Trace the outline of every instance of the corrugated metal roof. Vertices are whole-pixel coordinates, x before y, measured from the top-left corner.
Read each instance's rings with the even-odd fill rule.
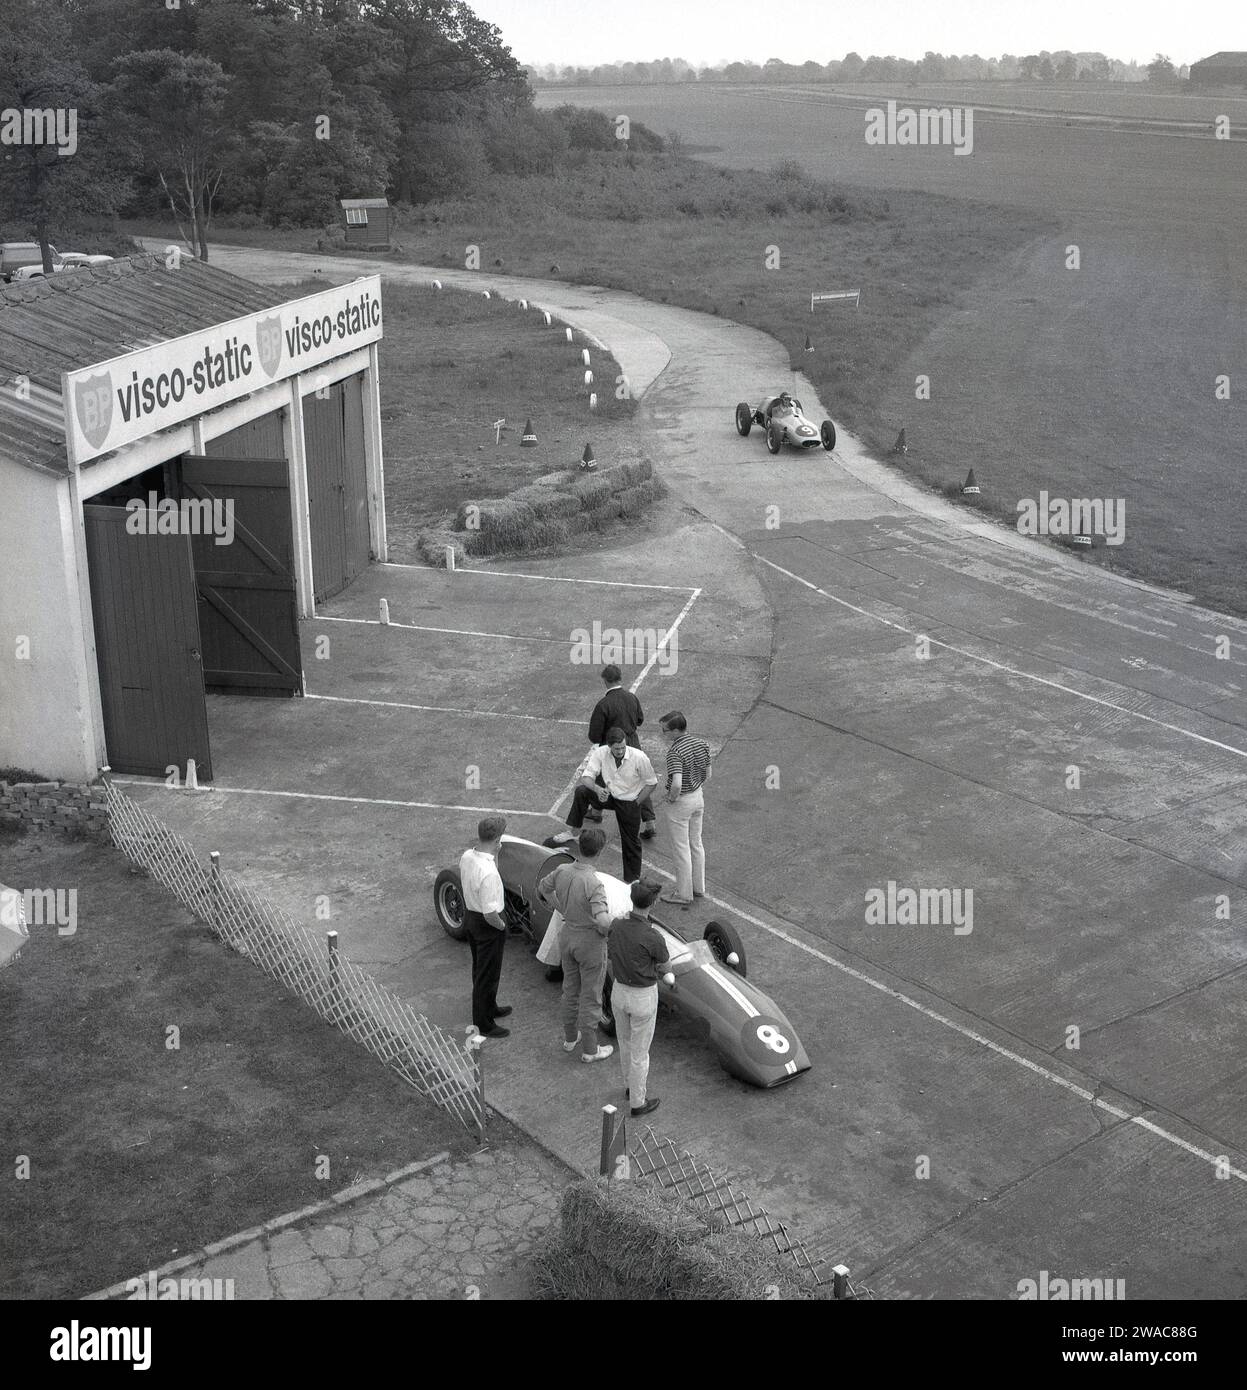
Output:
[[[292,296],[278,287],[261,286],[185,256],[174,271],[156,256],[138,255],[96,267],[82,267],[47,278],[0,286],[0,384],[9,389],[0,390],[0,457],[61,477],[67,473],[60,373],[90,366],[138,348],[146,347],[286,302]],[[20,399],[10,387],[19,376],[30,380],[29,399]]]
[[[1247,52],[1233,51],[1220,51],[1206,58],[1201,60],[1191,66],[1198,67],[1238,67],[1247,65]]]

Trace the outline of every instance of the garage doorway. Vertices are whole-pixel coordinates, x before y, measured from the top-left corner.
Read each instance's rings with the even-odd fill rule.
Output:
[[[362,378],[356,375],[323,388],[321,394],[312,393],[302,398],[302,405],[311,533],[313,588],[315,602],[322,602],[338,593],[367,568],[371,558],[364,437]]]
[[[126,524],[130,514],[124,508],[87,503],[83,510],[102,710],[109,765],[117,772],[164,777],[170,765],[183,771],[193,758],[198,774],[210,780],[212,773],[194,570],[189,536],[130,534]]]

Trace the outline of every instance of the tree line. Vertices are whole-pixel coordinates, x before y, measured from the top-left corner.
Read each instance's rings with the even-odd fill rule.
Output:
[[[320,225],[337,218],[337,198],[386,195],[404,203],[433,198],[495,171],[521,173],[549,168],[577,142],[614,138],[598,122],[536,112],[528,79],[497,30],[457,0],[0,0],[0,108],[72,111],[77,143],[69,158],[47,143],[0,142],[0,233],[36,236],[46,247],[50,230],[83,223],[84,218],[173,214],[189,243],[206,259],[208,228],[215,216],[271,226]]]
[[[874,55],[863,59],[857,52],[823,63],[811,59],[796,65],[774,57],[762,63],[739,61],[697,68],[681,58],[605,64],[589,68],[546,64],[528,69],[533,86],[710,83],[778,83],[1029,80],[1049,82],[1161,80],[1181,76],[1167,57],[1160,55],[1145,68],[1097,53],[1046,50],[1036,54],[993,57],[946,55],[929,52],[920,60]]]

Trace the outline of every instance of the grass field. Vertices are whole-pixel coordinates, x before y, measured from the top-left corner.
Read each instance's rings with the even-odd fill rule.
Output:
[[[1126,541],[1095,557],[1132,575],[1187,591],[1215,607],[1247,613],[1247,504],[1236,481],[1245,420],[1235,370],[1247,357],[1247,259],[1241,255],[1241,227],[1247,223],[1247,143],[979,114],[972,157],[957,157],[945,148],[866,147],[859,88],[846,103],[833,89],[639,87],[545,91],[539,104],[576,100],[680,134],[717,166],[764,169],[787,157],[853,195],[886,197],[899,224],[865,228],[860,258],[847,253],[838,227],[823,225],[823,242],[842,254],[788,262],[797,284],[780,314],[728,299],[722,312],[768,329],[794,347],[808,328],[819,349],[806,367],[837,415],[879,450],[889,446],[903,423],[911,448],[906,468],[937,487],[976,469],[987,509],[1013,519],[1018,500],[1039,494],[1120,498],[1126,505]],[[1247,101],[1223,97],[1180,98],[1126,88],[1113,93],[1074,91],[1081,108],[1196,121],[1224,109],[1243,135]],[[704,257],[687,302],[713,297],[744,240],[758,240],[766,221],[758,214],[756,230],[730,225],[692,231]],[[841,311],[811,317],[796,291],[856,284],[861,277],[866,344]],[[988,95],[1004,105],[1052,104],[1060,94],[1028,83],[939,87],[941,104]],[[643,233],[653,254],[665,254],[674,232],[668,224]],[[1035,237],[1009,245],[1001,230],[1029,216]],[[878,87],[872,101],[924,99],[919,93]],[[917,375],[931,377],[931,400],[915,400]],[[1231,377],[1231,399],[1216,400],[1216,377]],[[1081,270],[1065,269],[1066,246],[1079,247]],[[824,337],[854,344],[824,357]],[[908,308],[907,322],[899,329],[885,319]],[[939,204],[916,199],[922,193],[948,196]]]
[[[385,444],[387,530],[392,561],[419,563],[419,533],[447,526],[463,502],[505,496],[542,475],[577,465],[587,441],[601,463],[636,463],[643,457],[635,432],[626,427],[636,408],[634,400],[616,398],[614,383],[620,369],[614,359],[595,348],[591,354],[599,405],[590,411],[579,342],[567,343],[562,326],[546,326],[540,313],[492,296],[391,284],[384,291],[386,328],[381,350],[381,412]],[[539,441],[535,447],[519,446],[529,418]],[[319,280],[292,287],[292,294],[324,288]],[[607,528],[607,533],[627,527],[622,520]]]

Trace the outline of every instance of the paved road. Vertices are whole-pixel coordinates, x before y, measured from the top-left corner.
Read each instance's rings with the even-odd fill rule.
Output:
[[[669,484],[706,518],[701,544],[732,548],[764,596],[741,630],[765,647],[752,698],[722,741],[708,826],[712,888],[750,926],[751,974],[788,1007],[815,1059],[815,1071],[779,1093],[749,1094],[686,1055],[671,1059],[662,1116],[704,1158],[744,1175],[748,1187],[872,1287],[894,1295],[1006,1297],[1045,1268],[1052,1276],[1125,1278],[1128,1298],[1247,1295],[1247,1089],[1242,906],[1247,877],[1247,742],[1242,695],[1247,669],[1247,625],[1081,565],[922,495],[844,439],[833,456],[770,458],[759,440],[739,441],[729,423],[735,400],[793,380],[779,346],[754,331],[613,292],[435,272],[534,300],[605,341],[643,395],[641,418]],[[491,1057],[492,1099],[575,1163],[590,1164],[582,1109],[567,1105],[587,1084],[517,1046]],[[888,886],[973,891],[973,927],[867,923],[865,895]],[[216,263],[260,279],[375,265],[222,249]],[[691,653],[705,704],[714,700],[717,643],[737,635],[703,630]],[[679,555],[689,584],[701,583],[696,545]]]

